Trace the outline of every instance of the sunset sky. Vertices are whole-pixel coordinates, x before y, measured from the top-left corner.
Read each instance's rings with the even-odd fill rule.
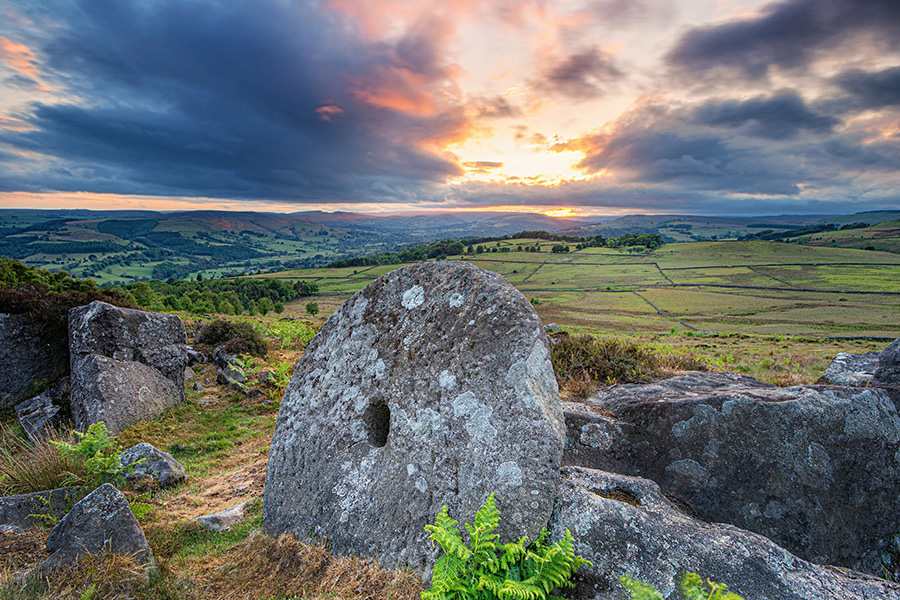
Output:
[[[452,209],[530,210],[559,215],[665,212],[716,214],[833,213],[900,207],[900,3],[896,0],[789,0],[773,3],[750,0],[485,0],[341,0],[303,1],[271,0],[80,0],[30,2],[13,0],[0,4],[0,207],[300,210],[311,209],[381,211]]]

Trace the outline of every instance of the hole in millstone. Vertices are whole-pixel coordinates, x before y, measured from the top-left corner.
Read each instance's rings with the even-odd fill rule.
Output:
[[[375,447],[384,447],[387,442],[390,426],[390,410],[386,403],[382,400],[378,399],[370,402],[363,416],[367,431],[369,444]]]

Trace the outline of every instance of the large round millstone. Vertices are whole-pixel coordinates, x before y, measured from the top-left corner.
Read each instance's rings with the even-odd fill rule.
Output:
[[[422,528],[446,502],[453,517],[469,520],[490,493],[495,491],[504,521],[500,532],[507,538],[536,534],[548,521],[559,482],[564,423],[545,333],[530,303],[500,276],[461,262],[428,262],[400,269],[380,278],[346,302],[326,323],[296,366],[281,407],[270,452],[265,497],[265,529],[272,534],[290,532],[305,540],[327,539],[336,553],[372,556],[388,567],[406,565],[427,571],[434,553]]]

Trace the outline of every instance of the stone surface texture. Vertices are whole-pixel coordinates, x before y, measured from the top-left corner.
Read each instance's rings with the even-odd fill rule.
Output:
[[[46,434],[48,429],[58,427],[62,421],[62,410],[68,406],[69,396],[69,377],[63,377],[55,384],[40,394],[15,406],[15,412],[20,425],[31,440],[36,440],[41,438]]]
[[[874,574],[882,573],[882,551],[900,527],[900,416],[888,394],[882,389],[822,386],[773,387],[742,376],[711,373],[690,373],[651,384],[611,386],[583,404],[566,403],[568,436],[564,463],[647,478],[658,483],[664,492],[704,520],[726,523],[764,535],[802,558],[818,563],[838,565]]]
[[[36,383],[52,384],[65,375],[68,368],[65,339],[49,339],[41,334],[40,328],[25,315],[0,314],[0,364],[4,365],[0,373],[0,410],[10,409],[20,402],[29,398]]]
[[[503,513],[503,537],[535,534],[547,523],[557,488],[565,427],[545,334],[530,302],[499,276],[460,262],[429,262],[403,268],[384,276],[347,301],[326,323],[296,366],[280,410],[270,453],[264,503],[264,526],[269,533],[292,532],[302,539],[328,539],[335,553],[374,556],[387,567],[407,565],[427,573],[434,553],[423,529],[444,503],[458,520],[469,519],[492,491]]]
[[[837,354],[826,370],[821,382],[836,385],[863,386],[871,384],[878,366],[880,353],[872,352],[857,354],[841,352]]]
[[[103,484],[76,504],[72,509],[51,531],[46,546],[50,555],[39,567],[41,573],[46,574],[72,564],[84,555],[106,553],[132,556],[140,564],[146,567],[155,567],[154,557],[142,530],[135,518],[124,495],[111,484]]]
[[[142,442],[123,451],[121,455],[121,464],[129,469],[125,476],[130,484],[140,487],[147,486],[165,488],[174,486],[187,480],[187,475],[184,467],[168,453],[158,449],[149,443]]]
[[[69,329],[71,372],[71,410],[76,427],[82,429],[102,419],[113,434],[142,419],[154,417],[184,399],[184,370],[191,358],[183,324],[177,316],[120,308],[96,300],[88,305],[72,309],[69,314]]]
[[[878,367],[875,372],[874,379],[875,383],[879,385],[887,385],[900,387],[900,338],[893,342],[883,351],[879,355]]]
[[[693,571],[728,585],[729,589],[751,600],[900,600],[900,585],[860,573],[812,564],[793,555],[764,537],[728,525],[703,522],[687,515],[666,498],[655,483],[649,480],[578,467],[564,467],[560,492],[551,522],[551,534],[560,537],[567,528],[574,534],[576,551],[594,564],[579,571],[573,596],[582,600],[625,600],[628,596],[618,583],[618,577],[625,574],[656,586],[668,600],[679,598],[675,588],[682,572]]]
[[[0,526],[10,526],[22,529],[45,526],[50,521],[62,518],[72,507],[79,492],[78,488],[59,488],[55,489],[11,496],[0,497]]]

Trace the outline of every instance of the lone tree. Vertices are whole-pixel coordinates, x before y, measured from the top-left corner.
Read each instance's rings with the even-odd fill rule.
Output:
[[[305,310],[309,315],[314,316],[319,313],[319,308],[318,304],[314,302],[306,303]]]

